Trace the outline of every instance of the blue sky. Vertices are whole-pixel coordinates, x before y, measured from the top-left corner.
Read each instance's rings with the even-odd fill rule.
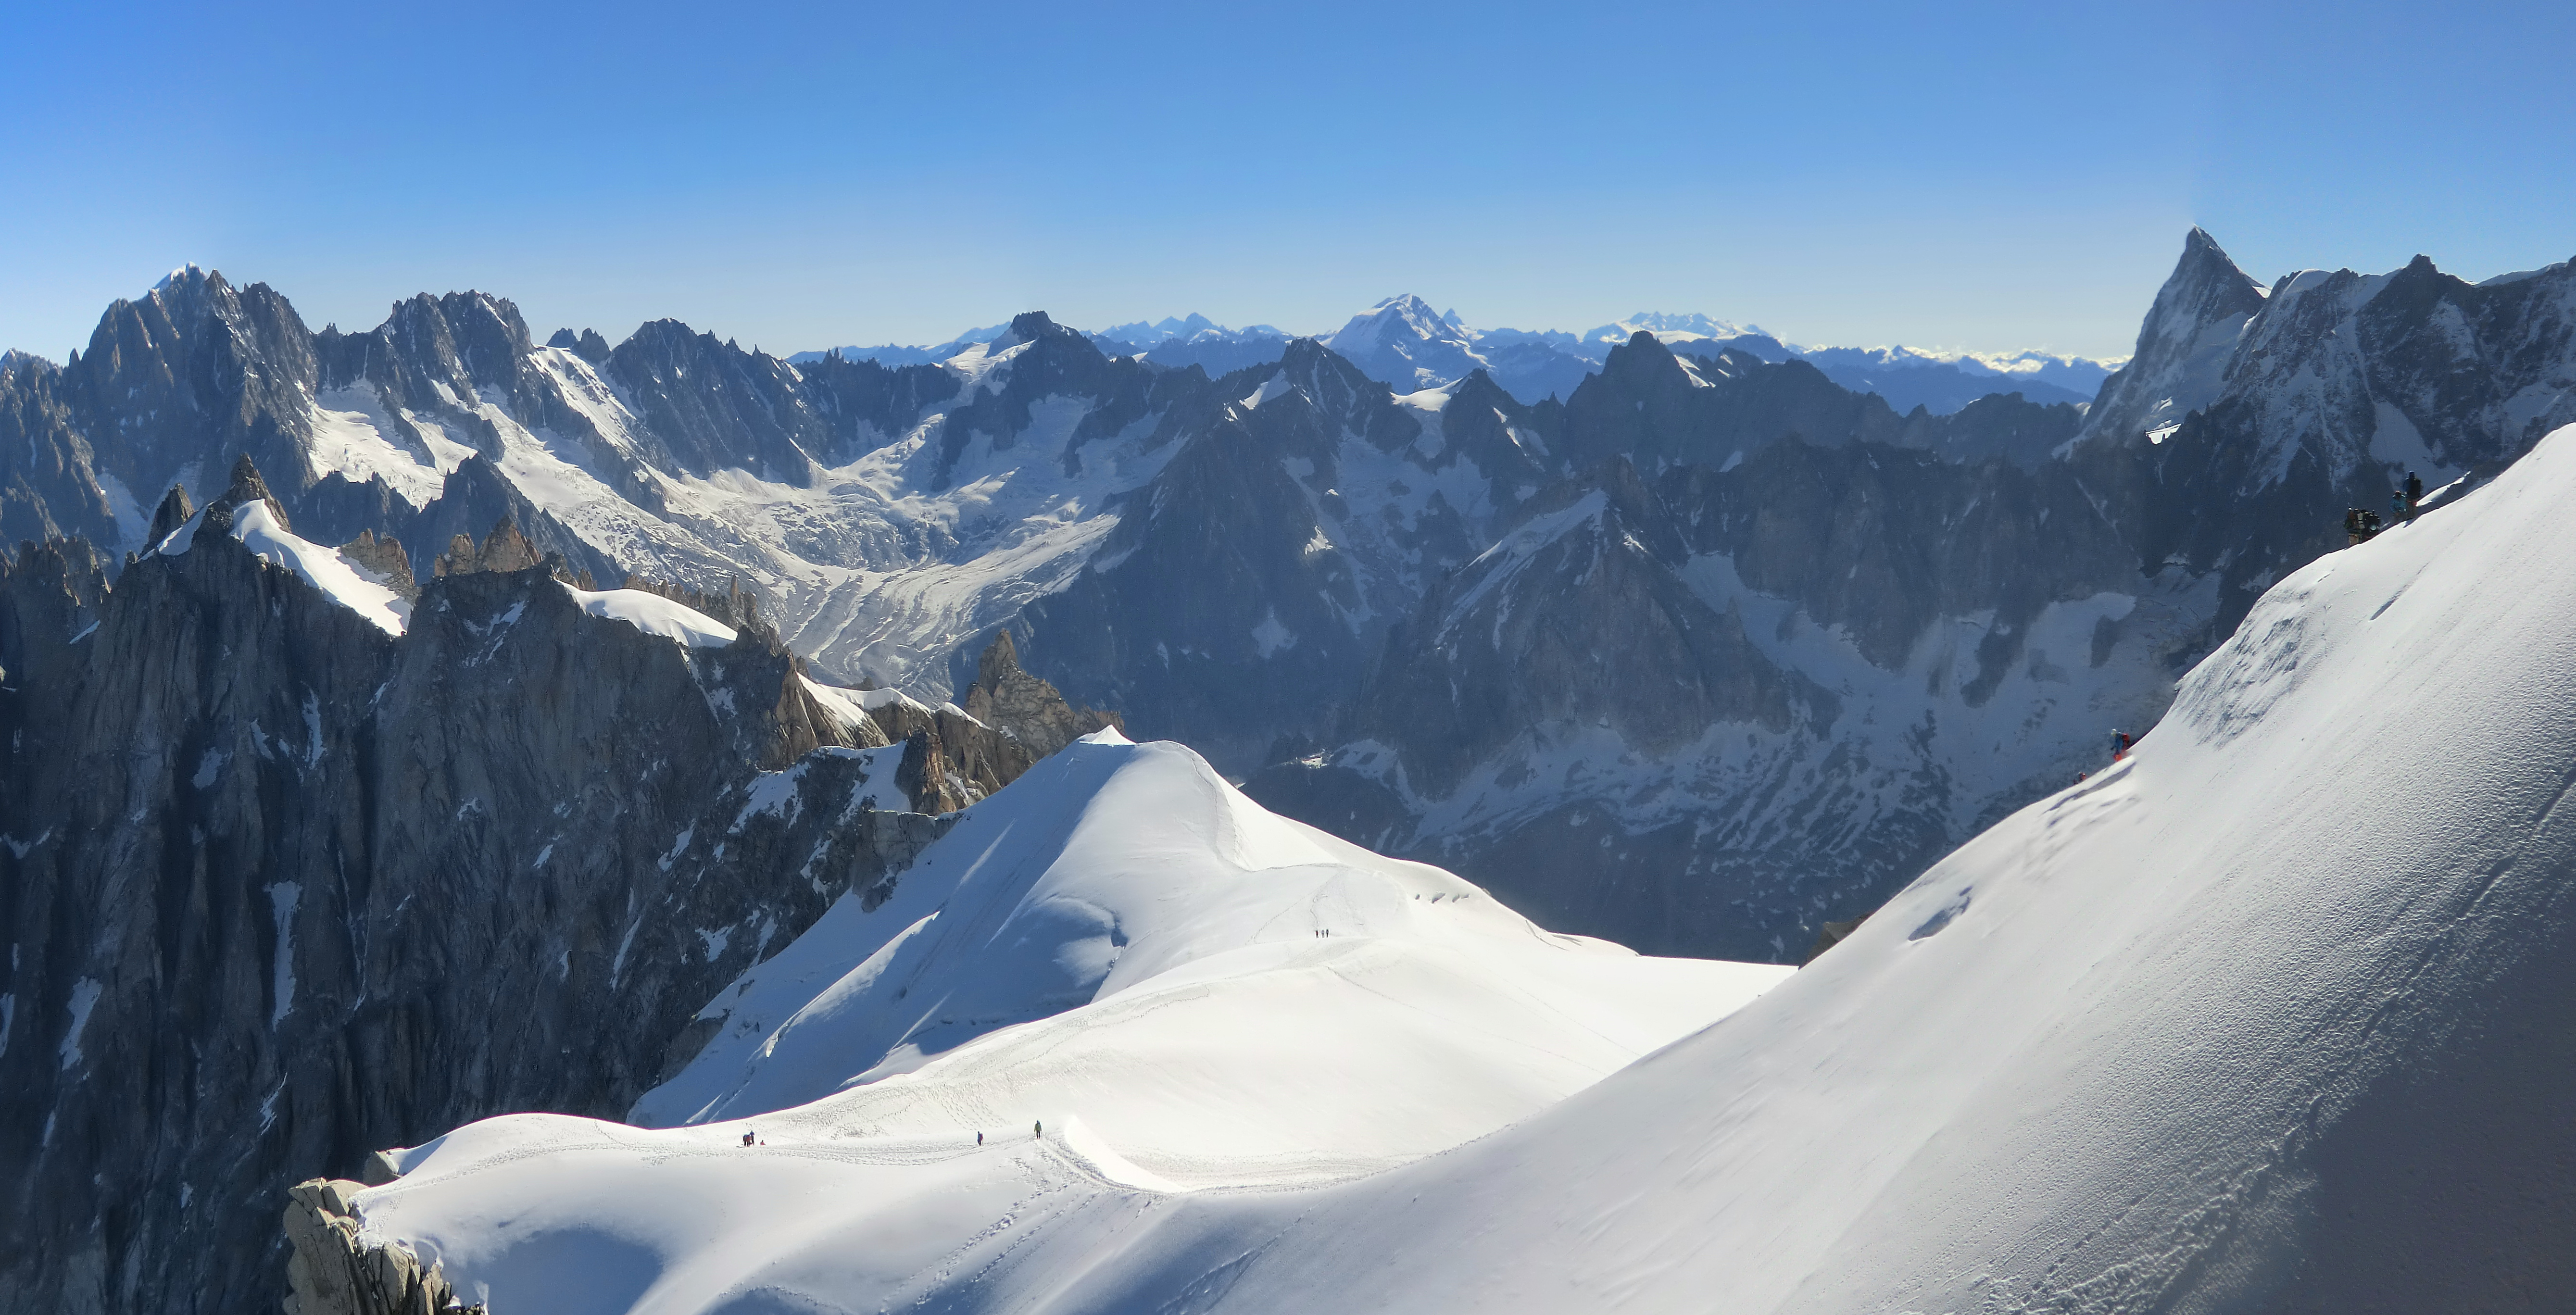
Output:
[[[313,325],[371,326],[410,292],[480,288],[516,299],[536,331],[594,325],[614,339],[661,315],[782,352],[845,342],[930,341],[1034,307],[1085,328],[1185,312],[1320,331],[1389,293],[1412,290],[1483,325],[1583,328],[1638,310],[1698,311],[1762,324],[1797,341],[2124,353],[2189,224],[2205,225],[2259,278],[2311,265],[2391,269],[2420,251],[2470,279],[2576,256],[2576,81],[2562,67],[2576,24],[2562,5],[1781,5],[1058,4],[540,7],[467,3],[19,6],[0,41],[9,182],[0,210],[0,341],[61,359],[108,304],[188,261],[282,289]]]

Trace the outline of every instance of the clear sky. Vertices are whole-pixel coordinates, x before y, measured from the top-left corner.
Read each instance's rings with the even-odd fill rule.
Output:
[[[1480,325],[1580,329],[1641,310],[1697,311],[1761,324],[1796,341],[2124,354],[2190,223],[2205,225],[2258,278],[2312,265],[2391,269],[2420,251],[2470,279],[2576,256],[2576,6],[2403,3],[2086,5],[1566,4],[826,4],[572,7],[387,3],[16,5],[0,25],[0,341],[61,359],[108,304],[188,261],[283,290],[313,325],[373,326],[398,296],[475,287],[514,298],[536,331],[595,325],[613,339],[664,315],[781,353],[832,344],[931,341],[1035,307],[1081,328],[1187,312],[1316,332],[1389,294],[1412,290]]]

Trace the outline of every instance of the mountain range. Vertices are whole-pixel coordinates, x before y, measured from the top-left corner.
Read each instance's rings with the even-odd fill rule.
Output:
[[[1586,375],[1598,372],[1609,352],[1642,329],[1668,343],[1731,347],[1774,363],[1802,358],[1854,392],[1877,393],[1901,413],[1920,406],[1943,416],[1988,395],[2017,391],[2033,402],[2086,404],[2118,362],[2036,352],[1994,353],[1939,352],[1910,348],[1791,347],[1760,329],[1698,314],[1643,313],[1581,333],[1469,328],[1453,310],[1439,313],[1417,296],[1391,297],[1320,340],[1399,393],[1451,384],[1480,369],[1525,404],[1570,395]],[[1214,375],[1278,360],[1293,336],[1267,324],[1230,329],[1195,314],[1113,326],[1089,335],[1109,355],[1138,355],[1174,369],[1195,363]],[[789,361],[806,365],[832,353],[896,366],[943,361],[1004,334],[1006,324],[968,331],[943,345],[850,347],[794,354]]]
[[[281,293],[191,268],[107,312],[87,348],[58,366],[20,353],[0,364],[0,533],[21,542],[0,579],[4,928],[16,948],[0,999],[0,1159],[12,1172],[0,1297],[31,1308],[242,1309],[267,1298],[286,1246],[267,1219],[210,1209],[506,1109],[620,1118],[743,1020],[708,1003],[846,900],[868,914],[932,877],[938,840],[1047,756],[1110,724],[1189,746],[1214,829],[1286,827],[1333,862],[1380,873],[1341,844],[1439,865],[1556,934],[1606,937],[1650,953],[1793,962],[1834,922],[1875,910],[1967,838],[2107,763],[2114,731],[2155,725],[2190,671],[2412,468],[2443,507],[2496,478],[2576,413],[2576,276],[2566,264],[2471,286],[2420,260],[2384,276],[2310,271],[2261,286],[2195,230],[2124,364],[2083,407],[1997,393],[1943,415],[1842,386],[1817,365],[1690,329],[1634,330],[1561,397],[1515,398],[1452,319],[1403,301],[1227,373],[1111,350],[1034,312],[934,363],[778,359],[660,320],[614,344],[588,329],[538,341],[506,299],[475,292],[410,298],[368,332],[310,331]],[[1043,924],[1074,984],[994,1006],[995,1027],[1072,1007],[1137,937],[1120,896],[1070,898]],[[2297,665],[2286,631],[2239,682]]]
[[[2576,1275],[2576,1124],[2566,1117],[2576,832],[2564,804],[2576,779],[2576,583],[2560,566],[2575,549],[2576,427],[2559,429],[2489,484],[2283,577],[2183,680],[2171,714],[2118,762],[2013,814],[1930,869],[1796,974],[1628,957],[1531,929],[1437,869],[1386,863],[1259,812],[1180,748],[1088,739],[954,825],[911,905],[865,914],[848,902],[708,1006],[763,1023],[649,1097],[630,1123],[512,1114],[381,1153],[366,1182],[307,1183],[303,1293],[352,1253],[499,1312],[870,1310],[1529,1312],[1702,1309],[1829,1315],[1890,1311],[2550,1310]],[[1680,1023],[1689,1034],[1525,1115],[1553,1078]],[[1040,1015],[948,1048],[912,1037],[1027,1011]],[[1009,1009],[1073,975],[1063,1008]],[[1653,982],[1666,1013],[1613,1001]],[[991,856],[961,877],[951,847]]]

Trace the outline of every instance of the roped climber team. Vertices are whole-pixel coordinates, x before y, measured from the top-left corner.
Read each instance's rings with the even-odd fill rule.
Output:
[[[2424,486],[2416,471],[2409,470],[2400,488],[2391,491],[2389,518],[2385,521],[2374,511],[2364,508],[2348,508],[2345,520],[2348,546],[2357,546],[2373,537],[2388,525],[2401,521],[2411,523],[2419,512]]]

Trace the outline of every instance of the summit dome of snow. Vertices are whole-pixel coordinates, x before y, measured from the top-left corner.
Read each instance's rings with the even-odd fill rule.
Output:
[[[1339,1181],[1431,1154],[1530,1114],[1750,1000],[1789,971],[1769,966],[1640,957],[1615,945],[1545,932],[1445,871],[1383,858],[1260,810],[1180,745],[1133,745],[1107,730],[1077,742],[970,812],[887,891],[848,895],[784,952],[752,969],[706,1008],[720,1028],[692,1063],[636,1106],[643,1123],[687,1123],[659,1133],[539,1114],[476,1123],[406,1156],[407,1177],[367,1198],[371,1223],[436,1250],[454,1277],[485,1286],[507,1310],[541,1280],[565,1309],[621,1310],[645,1286],[674,1309],[710,1309],[760,1283],[785,1251],[842,1275],[808,1290],[837,1306],[917,1280],[909,1241],[874,1254],[851,1238],[909,1236],[932,1253],[1050,1217],[1083,1229],[1104,1193]],[[618,1237],[657,1239],[588,1304],[567,1294],[565,1269],[621,1253]],[[507,1197],[531,1208],[502,1219],[483,1205]],[[767,1145],[741,1148],[746,1125]]]

